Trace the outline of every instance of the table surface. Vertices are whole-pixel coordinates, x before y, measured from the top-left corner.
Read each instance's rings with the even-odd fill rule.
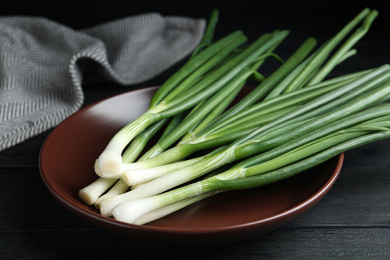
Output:
[[[345,153],[345,160],[340,176],[328,194],[311,209],[284,226],[272,232],[232,245],[193,250],[184,250],[156,247],[114,235],[80,219],[62,206],[51,196],[41,179],[38,162],[41,147],[51,129],[20,144],[0,152],[0,259],[97,259],[133,257],[137,258],[160,257],[195,259],[199,258],[216,259],[300,258],[334,258],[338,257],[355,258],[390,258],[390,171],[389,167],[390,149],[390,140],[381,141],[352,150]],[[262,33],[268,26],[272,31],[274,26],[283,26],[291,29],[293,35],[279,49],[281,56],[285,56],[307,36],[315,36],[321,41],[325,40],[353,16],[343,16],[343,11],[348,10],[348,14],[355,14],[366,4],[361,0],[358,5],[351,8],[339,10],[328,7],[327,11],[333,10],[336,15],[330,22],[330,14],[322,13],[311,13],[299,6],[300,11],[289,16],[294,18],[287,21],[288,8],[281,14],[274,16],[269,15],[267,24],[261,23],[261,18],[258,26],[230,16],[221,19],[221,34],[241,25],[250,35]],[[381,5],[384,1],[374,1],[380,8],[384,8],[372,30],[357,46],[358,54],[337,69],[335,75],[378,66],[390,62],[390,37],[387,28],[390,24],[388,17],[390,10]],[[161,84],[180,64],[155,78],[138,85],[125,87],[106,82],[86,84],[83,88],[85,93],[85,106],[107,97],[134,89]],[[21,14],[42,14],[50,17],[50,13],[40,13],[34,9],[29,13],[26,8],[20,10]],[[57,16],[58,20],[76,27],[76,21],[64,20],[65,14]],[[185,9],[171,14],[192,15]],[[144,12],[150,9],[136,8],[134,12]],[[206,10],[195,14],[206,18]],[[9,9],[0,14],[16,14]],[[277,7],[273,6],[265,6],[276,12]],[[169,14],[168,9],[155,9]],[[116,16],[132,15],[132,13],[121,13]],[[84,20],[80,27],[89,24]],[[96,15],[94,22],[101,22]],[[116,17],[107,15],[108,20]],[[336,1],[328,1],[335,5]]]

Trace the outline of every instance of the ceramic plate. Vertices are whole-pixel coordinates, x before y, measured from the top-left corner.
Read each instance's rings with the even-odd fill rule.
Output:
[[[143,241],[158,245],[192,247],[232,243],[272,231],[287,223],[310,208],[327,193],[338,177],[344,158],[342,154],[311,170],[290,179],[266,186],[243,191],[226,192],[204,200],[149,224],[140,226],[122,223],[113,219],[101,216],[93,207],[87,206],[80,201],[77,195],[79,190],[97,178],[93,170],[94,162],[114,134],[123,126],[135,118],[147,109],[149,101],[157,87],[143,89],[132,91],[109,98],[85,107],[65,120],[50,133],[42,148],[40,158],[40,165],[41,175],[45,184],[53,196],[69,210],[86,220],[102,228],[115,233],[126,236],[136,241]],[[240,95],[245,95],[246,88]]]

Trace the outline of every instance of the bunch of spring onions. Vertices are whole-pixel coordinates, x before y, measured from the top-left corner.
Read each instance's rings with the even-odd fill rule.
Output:
[[[214,42],[213,37],[218,18],[218,11],[213,12],[203,40],[184,66],[168,79],[153,96],[148,110],[138,118],[121,129],[112,139],[96,161],[94,168],[98,176],[97,180],[80,190],[79,196],[82,201],[99,209],[102,215],[132,224],[145,224],[208,197],[225,191],[257,187],[288,178],[313,167],[347,150],[372,142],[390,137],[390,66],[386,65],[329,79],[326,78],[336,66],[356,53],[353,47],[367,32],[378,13],[374,10],[364,9],[327,42],[316,48],[317,41],[311,37],[305,40],[289,58],[283,60],[274,52],[290,33],[286,30],[263,34],[249,45],[243,32],[236,31]],[[277,59],[281,64],[270,76],[265,77],[258,71],[267,58]],[[257,87],[238,102],[232,103],[249,80],[257,82]],[[159,133],[159,139],[150,145],[152,138]],[[151,147],[145,151],[147,144]]]

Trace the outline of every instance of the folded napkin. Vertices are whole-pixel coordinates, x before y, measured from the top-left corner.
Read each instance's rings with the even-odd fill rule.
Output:
[[[149,13],[121,19],[82,30],[76,30],[41,17],[14,16],[10,17],[0,17],[0,151],[12,146],[55,126],[80,108],[83,102],[82,83],[87,65],[103,78],[125,85],[129,85],[145,81],[157,75],[188,55],[200,41],[203,35],[205,24],[204,19],[195,19],[183,17],[165,17],[155,13]]]

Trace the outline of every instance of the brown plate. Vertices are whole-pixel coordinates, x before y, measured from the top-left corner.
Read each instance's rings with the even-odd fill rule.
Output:
[[[114,134],[123,126],[135,118],[147,109],[148,102],[157,88],[153,87],[129,92],[115,96],[85,107],[65,120],[56,128],[49,135],[42,148],[40,156],[40,165],[41,175],[45,184],[54,197],[63,205],[71,211],[81,217],[106,230],[129,237],[134,240],[160,245],[171,246],[184,246],[189,247],[218,245],[236,242],[269,232],[280,227],[306,211],[322,198],[329,190],[336,180],[341,169],[344,157],[342,154],[311,170],[289,179],[273,184],[248,190],[223,193],[199,202],[154,222],[141,226],[123,223],[100,215],[93,207],[87,206],[78,199],[78,191],[97,178],[93,170],[94,162]]]

